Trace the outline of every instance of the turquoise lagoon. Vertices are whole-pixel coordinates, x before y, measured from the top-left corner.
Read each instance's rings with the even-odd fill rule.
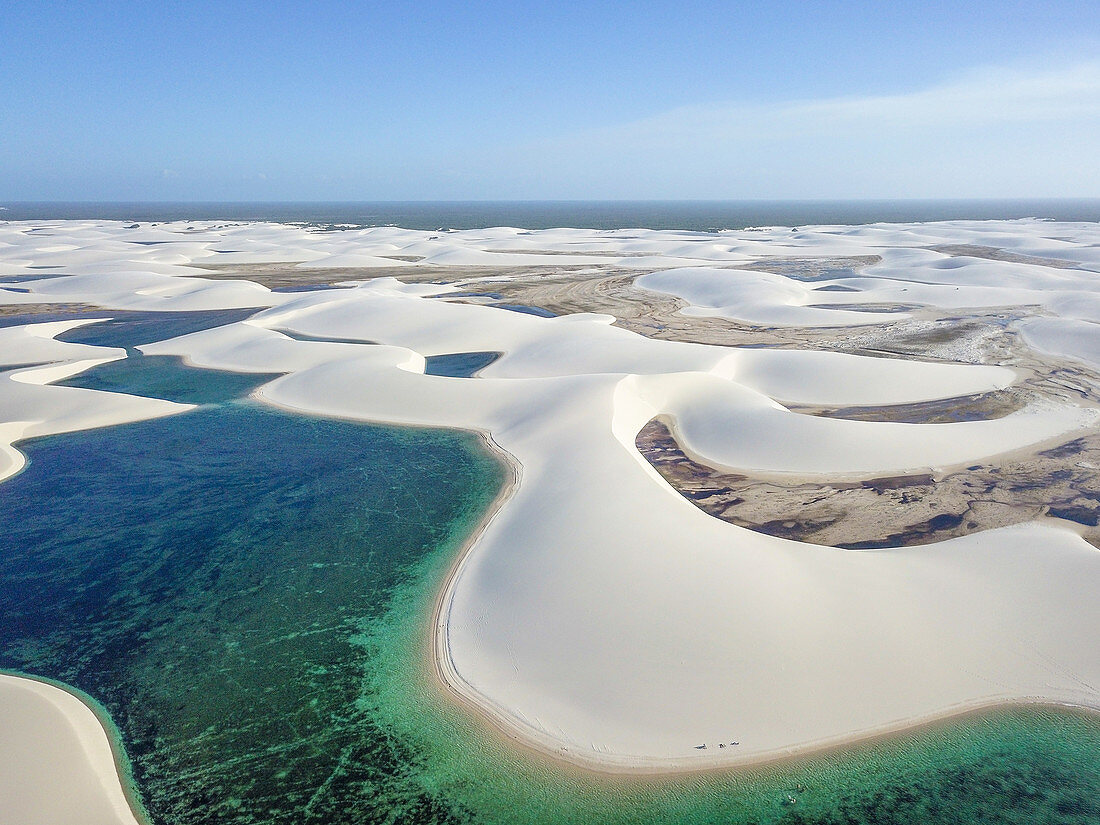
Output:
[[[68,683],[92,696],[113,719],[135,781],[133,790],[153,823],[596,823],[1100,823],[1100,722],[1095,715],[1035,708],[987,712],[857,748],[756,770],[661,777],[608,777],[558,765],[510,746],[449,702],[433,682],[427,658],[427,629],[435,595],[458,548],[489,507],[506,476],[473,434],[459,432],[386,427],[286,414],[238,398],[263,379],[186,368],[173,359],[131,358],[79,379],[88,385],[203,401],[199,410],[171,418],[35,440],[21,445],[30,460],[24,472],[0,485],[0,667]]]

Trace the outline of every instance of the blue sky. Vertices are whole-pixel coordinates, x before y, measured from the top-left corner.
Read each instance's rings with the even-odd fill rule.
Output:
[[[425,3],[33,2],[7,4],[0,24],[0,200],[300,200],[636,198],[1100,197],[1100,2],[812,2],[562,3]]]

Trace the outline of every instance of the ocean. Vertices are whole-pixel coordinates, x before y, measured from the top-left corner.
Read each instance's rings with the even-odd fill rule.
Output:
[[[561,227],[604,229],[648,228],[661,230],[712,231],[743,229],[748,227],[954,220],[986,220],[1036,217],[1062,221],[1100,221],[1100,198],[1090,199],[771,201],[500,201],[377,202],[169,203],[20,202],[0,203],[0,220],[104,219],[145,222],[204,220],[289,222],[323,226],[397,226],[420,230],[463,229],[510,226],[534,229]]]

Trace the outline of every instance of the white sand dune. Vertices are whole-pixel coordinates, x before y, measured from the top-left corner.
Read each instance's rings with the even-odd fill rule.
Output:
[[[210,281],[197,276],[182,277],[138,271],[111,271],[94,274],[77,274],[20,285],[32,292],[13,293],[0,287],[0,301],[11,304],[44,302],[79,303],[90,297],[100,305],[115,309],[157,311],[170,309],[178,311],[264,307],[279,303],[282,296],[254,283],[246,281]]]
[[[1100,368],[1100,322],[1070,318],[1029,318],[1017,323],[1016,327],[1031,346],[1041,351],[1086,363],[1094,368]],[[1100,318],[1100,313],[1093,317]]]
[[[813,287],[773,273],[759,271],[697,268],[678,268],[646,274],[635,281],[638,286],[679,297],[689,302],[684,314],[700,316],[721,317],[761,325],[806,326],[846,326],[881,323],[897,320],[905,314],[869,312],[824,308],[810,304],[854,303],[850,293],[819,292]]]
[[[442,644],[453,676],[475,701],[490,703],[505,725],[583,761],[634,767],[688,764],[715,758],[694,749],[702,742],[740,741],[728,759],[757,757],[981,701],[1028,696],[1083,702],[1100,666],[1095,650],[1081,641],[1099,614],[1091,599],[1100,555],[1073,533],[1047,528],[1003,531],[946,543],[932,552],[846,553],[765,537],[715,521],[662,485],[631,447],[641,416],[619,397],[619,381],[610,376],[508,381],[425,379],[409,374],[380,378],[354,361],[343,368],[321,367],[277,380],[263,395],[291,407],[380,420],[460,424],[489,430],[522,466],[519,488],[467,558],[449,592]],[[351,385],[338,403],[322,403],[338,379]],[[519,384],[509,405],[500,383]],[[487,385],[478,395],[462,388],[474,383]]]
[[[781,402],[826,405],[865,405],[872,406],[911,403],[1002,390],[1014,383],[1017,377],[1012,370],[1004,367],[962,364],[949,364],[882,358],[867,358],[842,353],[759,349],[736,349],[711,371],[752,388]]]
[[[621,397],[634,396],[622,404],[637,408],[631,439],[653,416],[662,415],[675,419],[674,430],[686,451],[702,458],[707,464],[735,472],[747,471],[837,478],[935,470],[1010,451],[1064,435],[1068,431],[1098,421],[1097,410],[1060,407],[1029,408],[995,420],[942,424],[916,424],[858,421],[802,415],[790,412],[766,396],[738,384],[699,374],[630,377],[618,388]]]
[[[1047,351],[1091,360],[1093,349],[1073,349],[1073,331],[1050,323],[1098,324],[1095,280],[1100,229],[1093,225],[1014,221],[789,229],[715,233],[499,229],[437,233],[384,228],[329,233],[278,225],[165,224],[130,231],[111,223],[0,224],[0,271],[18,275],[49,259],[53,278],[18,283],[25,292],[0,291],[0,303],[80,302],[108,308],[183,309],[266,307],[248,320],[141,347],[146,353],[178,355],[199,366],[283,374],[257,392],[267,402],[306,412],[372,421],[466,428],[484,433],[514,461],[518,480],[509,497],[457,566],[442,598],[436,650],[445,681],[509,732],[556,755],[603,769],[676,769],[746,762],[840,741],[994,701],[1039,700],[1100,706],[1099,552],[1069,530],[1036,523],[909,549],[850,552],[767,537],[711,518],[670,488],[635,449],[634,436],[653,416],[668,416],[686,449],[708,463],[733,470],[835,477],[936,470],[1055,440],[1068,440],[1097,422],[1093,407],[1046,403],[995,420],[925,425],[826,419],[791,412],[783,404],[886,405],[998,391],[1017,380],[1006,367],[876,359],[825,352],[728,348],[649,339],[612,325],[612,316],[591,314],[544,318],[437,299],[449,289],[377,278],[350,289],[280,295],[242,281],[212,281],[180,262],[374,262],[387,256],[424,257],[405,266],[527,266],[532,261],[637,268],[640,286],[677,293],[694,310],[756,323],[812,325],[891,323],[899,316],[811,306],[902,301],[941,308],[1011,306],[1024,313],[1023,335]],[[0,446],[34,435],[182,411],[184,406],[45,383],[117,351],[53,342],[61,327],[39,325],[0,330],[0,352],[9,364],[30,352],[53,365],[0,375]],[[879,255],[884,261],[842,281],[858,292],[824,292],[768,271],[766,256],[814,257]],[[424,375],[425,357],[473,350],[502,353],[473,380]],[[1075,264],[1077,270],[1017,262],[1003,263],[931,251],[935,245],[990,246]],[[749,261],[754,271],[715,268]]]
[[[68,330],[93,323],[92,319],[82,319],[53,322],[36,323],[0,328],[0,367],[23,366],[54,361],[111,358],[121,358],[127,356],[124,349],[99,347],[59,341],[54,337]]]
[[[0,798],[3,802],[3,821],[23,825],[59,825],[64,822],[85,825],[138,825],[139,821],[132,812],[116,771],[110,740],[94,712],[74,695],[44,682],[0,673]]]

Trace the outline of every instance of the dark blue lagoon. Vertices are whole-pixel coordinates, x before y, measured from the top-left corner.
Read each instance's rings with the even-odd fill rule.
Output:
[[[233,310],[162,312],[146,312],[99,310],[95,314],[104,320],[65,331],[56,337],[61,341],[107,347],[119,347],[131,350],[144,344],[165,340],[209,329],[243,320],[256,313],[258,309]]]
[[[452,353],[425,357],[425,374],[449,377],[470,377],[499,358],[500,352],[476,351],[472,352]]]
[[[375,724],[364,686],[371,677],[370,630],[389,606],[389,594],[414,573],[427,554],[458,543],[486,509],[501,483],[501,470],[468,433],[374,427],[286,414],[236,402],[149,422],[43,439],[23,446],[31,461],[23,473],[0,485],[0,531],[6,547],[0,562],[0,666],[49,677],[78,687],[97,699],[115,720],[153,822],[364,822],[387,812],[420,810],[434,820],[437,803],[408,783],[412,755]]]

